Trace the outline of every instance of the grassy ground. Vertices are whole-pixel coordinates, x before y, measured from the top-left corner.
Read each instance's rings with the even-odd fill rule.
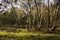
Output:
[[[21,32],[11,32],[4,30],[6,31],[2,31],[1,29],[0,34],[0,40],[60,40],[60,34],[56,33],[51,33],[39,32],[28,32],[28,31],[24,29],[20,29],[22,30],[18,30]],[[17,31],[17,30],[16,29],[16,31]]]

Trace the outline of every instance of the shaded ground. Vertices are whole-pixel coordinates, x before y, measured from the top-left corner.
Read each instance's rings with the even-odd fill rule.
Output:
[[[23,37],[11,37],[7,36],[3,37],[5,36],[1,37],[0,36],[0,40],[60,40],[60,37],[56,36],[47,36],[47,37],[35,36]]]

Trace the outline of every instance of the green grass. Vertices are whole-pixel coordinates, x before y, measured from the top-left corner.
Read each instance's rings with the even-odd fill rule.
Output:
[[[12,32],[2,31],[0,31],[0,40],[9,40],[7,39],[12,40],[60,40],[60,34],[49,33],[37,32],[28,32],[27,30],[21,29],[22,31],[18,33],[16,32],[17,33]]]

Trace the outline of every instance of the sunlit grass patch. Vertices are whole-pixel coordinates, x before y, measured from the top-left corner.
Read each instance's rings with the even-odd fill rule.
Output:
[[[5,31],[0,31],[0,38],[2,40],[1,38],[3,38],[3,40],[4,40],[8,39],[7,40],[9,39],[10,40],[14,39],[12,40],[19,40],[17,39],[22,40],[49,40],[47,39],[51,40],[55,40],[55,39],[59,40],[60,38],[60,34],[53,34],[55,33],[51,34],[53,33],[49,33],[37,32],[38,31],[34,32],[30,32],[25,29],[20,29],[20,31],[21,32],[10,32],[8,31],[9,32]],[[17,30],[18,31],[19,29]]]
[[[4,36],[4,35],[16,37],[21,37],[33,35],[34,36],[38,36],[38,35],[43,37],[50,36],[60,36],[59,34],[52,34],[39,32],[25,32],[27,31],[23,32],[23,31],[18,33],[8,32],[4,31],[0,31],[0,35]]]

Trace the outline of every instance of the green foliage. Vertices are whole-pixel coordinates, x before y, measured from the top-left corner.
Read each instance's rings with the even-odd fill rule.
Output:
[[[34,30],[37,31],[38,30],[40,31],[40,29],[44,28],[44,29],[52,30],[52,29],[55,29],[56,27],[55,28],[56,24],[59,24],[60,21],[59,20],[60,20],[59,16],[60,17],[59,14],[60,12],[59,12],[60,10],[59,10],[60,8],[57,8],[57,5],[56,4],[52,4],[52,3],[49,5],[49,7],[46,6],[47,5],[41,4],[41,3],[37,3],[36,0],[35,1],[33,1],[33,4],[35,4],[31,7],[32,4],[31,4],[32,2],[31,2],[32,0],[30,1],[29,0],[26,0],[27,2],[26,4],[22,4],[23,6],[22,7],[23,9],[25,8],[25,9],[27,9],[27,12],[25,13],[24,9],[23,11],[21,9],[17,9],[17,8],[13,7],[13,5],[12,5],[12,8],[10,9],[12,11],[9,13],[7,10],[5,13],[2,14],[0,14],[0,26],[10,25],[16,27],[26,28],[30,30]],[[28,6],[26,7],[26,6]],[[28,8],[27,8],[28,7]],[[47,28],[48,27],[48,28]]]

